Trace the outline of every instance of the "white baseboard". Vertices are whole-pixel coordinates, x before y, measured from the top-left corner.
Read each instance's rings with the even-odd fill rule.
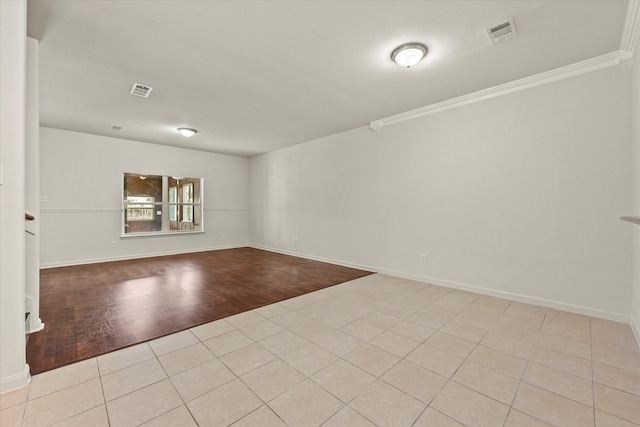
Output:
[[[249,245],[255,248],[283,254],[355,268],[376,272],[387,275],[434,285],[500,298],[579,314],[630,324],[634,330],[637,339],[639,337],[640,325],[633,325],[631,316],[562,302],[524,295],[497,290],[469,284],[454,282],[432,277],[415,275],[393,270],[382,269],[372,266],[359,265],[305,254],[254,245]]]
[[[307,254],[283,250],[251,244],[250,243],[249,247],[266,251],[308,259],[316,261],[324,262],[336,265],[369,271],[374,272],[378,272],[378,270],[374,267],[356,264],[328,258],[315,256]]]
[[[632,322],[630,316],[618,313],[601,310],[542,298],[492,289],[474,285],[448,281],[437,278],[408,275],[398,272],[381,270],[380,273],[418,281],[444,287],[476,293],[483,295],[506,299],[519,302],[585,315],[619,322],[628,323]]]
[[[6,377],[0,378],[0,393],[4,393],[21,388],[29,384],[31,379],[29,365],[25,364],[23,371],[13,375]]]
[[[248,244],[237,244],[239,245],[234,245],[210,247],[196,248],[178,251],[165,251],[150,253],[132,254],[113,257],[93,258],[89,259],[61,261],[49,263],[42,263],[40,266],[41,269],[70,266],[92,264],[98,263],[119,261],[144,258],[192,253],[200,252],[248,247]]]

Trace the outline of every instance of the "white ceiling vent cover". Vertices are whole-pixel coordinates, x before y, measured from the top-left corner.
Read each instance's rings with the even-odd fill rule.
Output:
[[[130,91],[130,94],[146,98],[148,97],[153,88],[150,87],[142,84],[136,83],[134,83]]]
[[[492,44],[500,43],[509,40],[517,35],[515,24],[513,18],[508,19],[508,20],[498,24],[490,28],[486,29],[489,38]]]

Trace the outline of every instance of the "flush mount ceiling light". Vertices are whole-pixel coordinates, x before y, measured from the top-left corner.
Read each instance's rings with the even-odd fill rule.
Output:
[[[184,136],[188,138],[194,136],[198,131],[194,129],[190,128],[178,128],[177,130]]]
[[[404,68],[410,68],[418,63],[426,55],[428,50],[425,45],[418,43],[407,43],[409,44],[404,44],[396,48],[392,53],[391,58],[395,63]]]

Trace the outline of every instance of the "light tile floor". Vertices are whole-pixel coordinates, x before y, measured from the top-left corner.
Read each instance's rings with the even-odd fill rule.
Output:
[[[640,426],[640,352],[629,325],[376,274],[204,325],[166,337],[34,376],[29,386],[0,396],[0,426],[197,426],[411,426]]]

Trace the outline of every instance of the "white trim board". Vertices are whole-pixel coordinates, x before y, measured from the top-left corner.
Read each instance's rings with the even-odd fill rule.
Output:
[[[620,50],[576,63],[493,87],[468,94],[392,116],[371,122],[369,126],[372,131],[377,132],[381,131],[383,127],[467,105],[528,89],[618,65],[625,61],[632,59],[633,55],[629,52]]]
[[[108,213],[120,215],[123,210],[122,206],[118,208],[40,208],[40,214],[99,214]],[[236,208],[203,208],[203,211],[208,212],[248,212],[248,209]]]
[[[31,380],[30,369],[28,364],[25,364],[23,371],[13,375],[6,377],[0,378],[0,393],[4,393],[21,388],[29,384]]]

